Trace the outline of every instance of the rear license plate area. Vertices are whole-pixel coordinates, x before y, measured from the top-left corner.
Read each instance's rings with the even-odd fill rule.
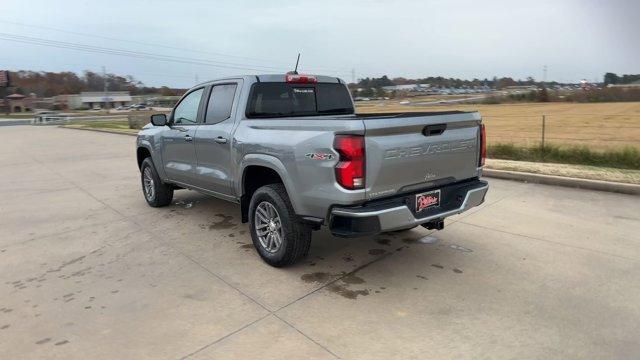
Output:
[[[415,195],[414,210],[416,214],[421,214],[425,210],[440,206],[441,198],[441,190],[440,189],[422,193]]]

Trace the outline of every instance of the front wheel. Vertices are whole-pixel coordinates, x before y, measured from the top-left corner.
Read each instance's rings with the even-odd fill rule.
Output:
[[[252,241],[262,259],[270,265],[276,267],[289,266],[308,254],[311,240],[311,229],[304,224],[297,221],[295,214],[283,184],[270,184],[257,189],[251,199],[249,209],[249,217]]]
[[[160,179],[155,169],[153,162],[149,156],[142,162],[141,169],[141,179],[143,194],[148,204],[153,207],[162,207],[170,204],[172,200],[174,191],[171,185],[163,183]]]

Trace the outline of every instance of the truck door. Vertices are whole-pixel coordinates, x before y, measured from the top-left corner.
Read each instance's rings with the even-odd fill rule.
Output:
[[[171,126],[162,133],[162,139],[163,147],[162,156],[165,173],[170,180],[184,184],[193,184],[196,164],[196,157],[194,139],[198,124],[198,117],[204,88],[199,88],[184,96],[174,110],[171,116]]]
[[[197,165],[195,170],[196,186],[223,197],[227,196],[232,197],[232,171],[231,162],[232,134],[234,126],[235,112],[241,87],[239,82],[224,82],[213,85],[207,93],[208,97],[205,108],[203,123],[198,126],[195,139],[195,146]]]

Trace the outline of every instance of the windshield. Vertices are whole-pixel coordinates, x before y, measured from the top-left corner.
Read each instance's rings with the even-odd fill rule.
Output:
[[[248,117],[281,117],[348,114],[354,114],[353,105],[348,91],[345,85],[337,83],[293,84],[278,82],[262,82],[253,84],[246,112]]]

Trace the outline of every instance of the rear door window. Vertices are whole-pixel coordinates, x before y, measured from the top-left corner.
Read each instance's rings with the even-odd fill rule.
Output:
[[[205,121],[206,124],[214,124],[230,118],[233,102],[237,87],[237,84],[222,84],[213,86],[209,99],[206,112]]]

